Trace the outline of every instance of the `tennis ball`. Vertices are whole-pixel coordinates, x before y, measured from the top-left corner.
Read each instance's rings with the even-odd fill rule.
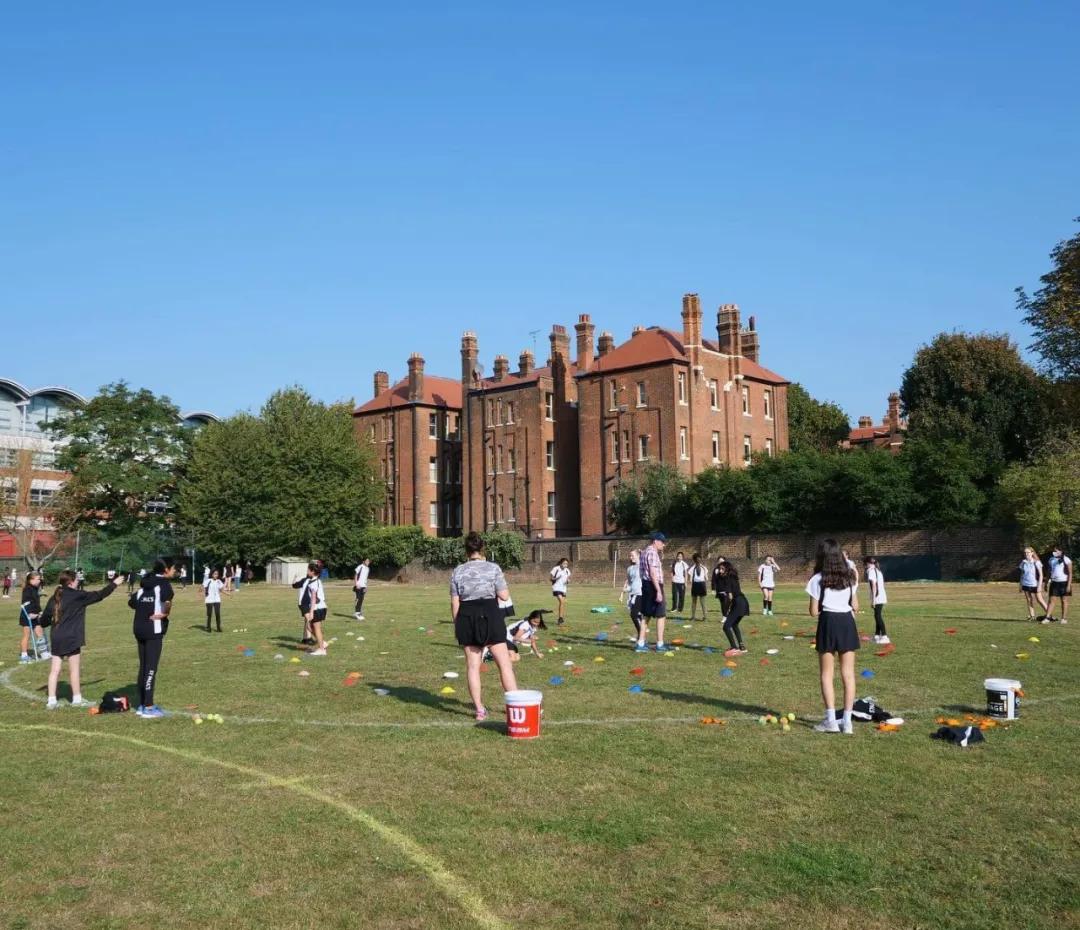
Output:
[[[203,723],[203,719],[200,717],[195,717],[193,721],[195,725],[200,725]]]
[[[789,712],[787,715],[787,719],[792,722],[794,722],[796,718],[796,716],[794,712]]]

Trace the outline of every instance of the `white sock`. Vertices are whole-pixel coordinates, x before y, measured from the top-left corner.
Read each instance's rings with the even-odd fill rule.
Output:
[[[72,703],[81,703],[82,699],[81,693],[74,693],[72,697]]]
[[[53,696],[48,698],[47,703],[48,706],[54,706],[58,703],[57,698]]]
[[[848,726],[852,725],[852,711],[846,709],[843,713],[842,721],[845,726]]]
[[[21,652],[20,657],[22,658],[26,658],[28,657],[28,653],[24,651],[25,652]]]
[[[825,719],[824,717],[826,723],[835,723],[836,721],[835,709],[831,708],[827,708],[825,711]]]
[[[663,640],[659,640],[659,638],[657,642],[657,647],[662,647],[664,644]]]

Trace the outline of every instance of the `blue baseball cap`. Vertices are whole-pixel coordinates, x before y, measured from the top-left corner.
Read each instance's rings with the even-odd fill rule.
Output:
[[[662,532],[658,531],[654,531],[650,536],[651,541],[658,541],[666,543],[667,539],[666,535]]]

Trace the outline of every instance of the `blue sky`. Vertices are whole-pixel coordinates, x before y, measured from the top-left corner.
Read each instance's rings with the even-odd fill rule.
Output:
[[[763,363],[856,415],[879,414],[916,348],[942,330],[1004,330],[1025,343],[1012,288],[1036,285],[1054,243],[1073,234],[1079,207],[1080,111],[1075,56],[1078,3],[578,3],[512,4],[40,3],[7,8],[0,42],[5,74],[0,170],[0,309],[5,375],[29,384],[62,383],[85,393],[118,377],[169,395],[182,407],[226,413],[257,406],[277,387],[299,382],[321,399],[368,398],[375,367],[401,377],[411,351],[424,354],[429,372],[457,376],[460,331],[476,329],[483,361],[531,346],[534,329],[542,359],[551,322],[573,323],[581,311],[622,340],[636,323],[678,326],[681,294],[697,290],[710,319],[720,303],[735,302],[759,320]]]

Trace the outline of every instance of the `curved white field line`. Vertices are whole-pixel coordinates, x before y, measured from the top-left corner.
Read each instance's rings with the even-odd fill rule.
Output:
[[[479,895],[470,888],[467,882],[450,872],[442,862],[409,836],[377,819],[363,809],[336,798],[324,795],[294,778],[287,778],[201,753],[111,732],[74,730],[70,728],[41,724],[12,724],[0,722],[0,731],[33,731],[124,743],[142,749],[174,756],[198,764],[215,766],[247,776],[259,784],[288,791],[333,808],[367,829],[398,850],[425,873],[442,892],[461,906],[478,925],[486,930],[509,930],[509,924],[494,914]]]

